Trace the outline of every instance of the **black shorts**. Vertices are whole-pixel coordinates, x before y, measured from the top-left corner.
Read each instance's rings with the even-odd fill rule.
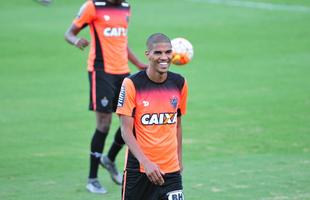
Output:
[[[115,74],[108,74],[103,71],[95,71],[91,72],[88,72],[90,87],[90,95],[89,110],[100,112],[109,113],[115,112],[116,110],[118,99],[119,94],[123,79],[129,75],[130,74],[113,75]]]
[[[184,200],[181,174],[178,172],[165,174],[164,177],[165,183],[161,186],[156,185],[149,181],[149,180],[145,173],[141,173],[136,171],[130,171],[126,170],[124,174],[123,182],[122,195],[122,200]]]

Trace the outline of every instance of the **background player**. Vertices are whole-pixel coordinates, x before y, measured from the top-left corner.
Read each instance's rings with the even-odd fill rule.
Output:
[[[107,156],[102,156],[105,140],[111,124],[112,112],[115,112],[119,91],[123,79],[129,75],[128,59],[140,69],[144,69],[146,65],[140,62],[128,47],[127,30],[128,32],[128,21],[130,14],[130,8],[129,4],[121,0],[95,0],[93,1],[87,1],[81,8],[78,15],[65,34],[65,39],[71,44],[83,50],[89,43],[86,39],[77,37],[78,34],[87,24],[90,28],[91,41],[90,43],[91,47],[88,60],[88,67],[90,86],[90,102],[89,109],[95,111],[96,115],[96,129],[91,142],[90,166],[89,179],[86,187],[90,192],[97,193],[106,193],[106,189],[102,187],[98,180],[98,167],[100,162],[109,172],[114,182],[118,184],[122,183],[122,175],[118,172],[114,162],[116,156],[124,144],[121,134],[120,129],[117,130],[114,141],[109,151]]]
[[[182,178],[180,173],[183,169],[182,164],[182,138],[181,115],[185,114],[186,109],[187,89],[187,85],[185,80],[181,75],[174,73],[168,71],[172,57],[172,48],[170,40],[165,34],[157,33],[150,36],[147,41],[147,48],[146,55],[149,61],[149,67],[144,71],[139,72],[125,79],[123,83],[119,97],[117,112],[120,116],[122,133],[124,140],[130,149],[127,152],[122,195],[125,200],[133,199],[138,200],[153,200],[172,199],[179,200],[184,199],[183,194]]]

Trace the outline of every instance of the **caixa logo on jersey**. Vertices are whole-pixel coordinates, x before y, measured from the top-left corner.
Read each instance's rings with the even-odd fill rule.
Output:
[[[120,27],[108,27],[104,29],[103,32],[104,36],[109,37],[116,37],[127,36],[127,32],[128,32],[126,28]]]
[[[144,125],[160,125],[175,124],[177,120],[177,113],[154,113],[152,114],[144,114],[141,118],[141,123]]]

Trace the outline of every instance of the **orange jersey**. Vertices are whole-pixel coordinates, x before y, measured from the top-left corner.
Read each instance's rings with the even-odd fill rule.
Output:
[[[122,74],[129,73],[127,48],[128,44],[127,34],[128,28],[128,22],[130,14],[130,8],[128,3],[124,2],[119,5],[115,5],[107,1],[93,0],[95,1],[87,1],[81,8],[77,18],[73,22],[77,27],[82,28],[89,24],[91,39],[91,44],[88,61],[88,71],[101,70],[111,74]]]
[[[138,143],[144,153],[150,160],[158,165],[162,171],[166,173],[175,172],[180,170],[178,155],[177,130],[177,117],[186,113],[187,85],[185,79],[181,76],[172,72],[168,72],[167,80],[162,83],[155,83],[149,79],[145,71],[142,71],[125,79],[123,83],[119,97],[118,107],[116,113],[120,115],[130,116],[134,117],[134,128],[133,132]],[[141,172],[145,172],[143,167],[129,150],[128,152],[126,166],[127,169],[137,169]]]

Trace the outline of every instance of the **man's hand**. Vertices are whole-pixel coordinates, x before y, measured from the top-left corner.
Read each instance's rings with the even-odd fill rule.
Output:
[[[150,161],[147,161],[144,166],[146,174],[149,180],[156,185],[163,185],[164,183],[163,174],[164,176],[164,174],[156,164]]]
[[[82,50],[85,50],[83,49],[89,45],[89,43],[86,39],[82,38],[78,38],[80,39],[77,39],[74,43],[75,46]]]
[[[138,66],[139,70],[143,70],[147,68],[148,66],[149,65],[139,62],[137,65],[137,68]]]

